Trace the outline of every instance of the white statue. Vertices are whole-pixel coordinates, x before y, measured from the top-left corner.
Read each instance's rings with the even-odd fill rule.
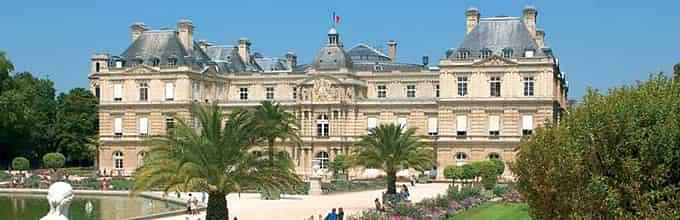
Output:
[[[68,220],[68,214],[69,206],[74,197],[73,191],[71,185],[67,183],[63,182],[56,182],[49,187],[48,192],[47,198],[50,208],[49,212],[45,216],[40,219],[42,220]]]

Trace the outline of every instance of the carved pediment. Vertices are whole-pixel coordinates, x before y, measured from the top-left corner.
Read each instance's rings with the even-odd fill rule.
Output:
[[[127,70],[126,73],[131,74],[137,74],[154,73],[159,72],[159,71],[153,68],[146,65],[138,65]]]
[[[501,57],[497,55],[494,55],[488,58],[477,62],[472,65],[479,66],[500,66],[513,65],[517,65],[517,63],[511,60]]]
[[[330,102],[347,100],[351,100],[354,95],[354,89],[351,85],[344,84],[338,79],[332,76],[322,75],[315,75],[306,79],[298,84],[301,94],[298,98],[303,101],[322,102]]]

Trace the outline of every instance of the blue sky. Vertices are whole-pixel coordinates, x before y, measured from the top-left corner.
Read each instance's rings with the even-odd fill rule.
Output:
[[[6,51],[18,71],[29,71],[55,81],[58,91],[87,86],[89,59],[94,52],[122,53],[130,44],[129,24],[140,21],[153,28],[169,27],[174,28],[177,21],[183,18],[192,19],[196,28],[195,39],[205,39],[223,44],[233,44],[241,37],[250,37],[254,49],[268,56],[281,56],[289,50],[295,51],[303,62],[309,62],[324,42],[332,10],[342,17],[339,31],[346,47],[362,42],[384,47],[386,40],[394,39],[398,41],[398,57],[401,62],[420,62],[422,55],[429,55],[434,62],[442,57],[447,48],[457,47],[464,35],[465,27],[464,10],[471,6],[479,7],[483,17],[501,15],[520,16],[522,8],[529,3],[539,9],[538,26],[546,31],[547,42],[560,59],[562,70],[567,72],[571,86],[570,97],[579,100],[588,86],[601,89],[646,79],[651,72],[670,72],[674,63],[680,62],[680,12],[680,0],[641,1],[619,0],[597,1],[587,0],[553,1],[460,1],[444,0],[422,1],[312,0],[308,1],[280,0],[256,1],[111,1],[74,0],[60,1],[4,0],[0,16],[0,50]]]

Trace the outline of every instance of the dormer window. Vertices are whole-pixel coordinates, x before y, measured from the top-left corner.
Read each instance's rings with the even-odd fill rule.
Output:
[[[525,49],[524,56],[525,57],[529,58],[534,57],[534,55],[535,51],[532,49],[527,49],[526,51]]]
[[[169,58],[168,59],[168,65],[173,66],[177,65],[177,58],[173,57]]]
[[[503,57],[506,58],[511,58],[513,55],[513,50],[510,48],[507,48],[503,49]]]
[[[143,60],[139,58],[136,58],[132,60],[132,66],[135,66],[143,64]]]
[[[378,64],[374,65],[374,71],[379,72],[384,70],[384,67],[382,65]]]
[[[155,67],[160,65],[160,59],[156,58],[152,58],[154,59],[151,59],[151,63],[153,67],[154,66]]]
[[[457,54],[457,58],[460,59],[466,59],[470,56],[470,52],[466,50],[460,50]]]
[[[480,58],[485,59],[491,56],[492,52],[491,50],[485,48],[480,51]]]

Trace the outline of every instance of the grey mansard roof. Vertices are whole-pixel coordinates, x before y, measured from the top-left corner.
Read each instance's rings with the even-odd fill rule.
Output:
[[[323,71],[328,70],[339,70],[343,68],[350,70],[352,69],[352,60],[347,54],[341,46],[328,45],[320,49],[316,56],[315,60],[312,64],[312,68]]]
[[[491,50],[493,54],[502,55],[503,49],[512,49],[513,53],[512,57],[522,57],[526,49],[534,50],[536,57],[551,55],[543,51],[547,48],[540,48],[520,18],[516,17],[492,17],[490,18],[481,18],[478,25],[476,25],[472,31],[466,35],[463,41],[456,50],[449,52],[449,58],[455,58],[458,52],[465,50],[469,51],[471,57],[476,58],[480,56],[482,50],[487,49]]]
[[[360,43],[351,48],[347,53],[351,58],[354,63],[364,63],[369,62],[367,63],[382,62],[387,62],[391,61],[391,58],[380,51],[366,44]]]
[[[219,72],[243,72],[247,69],[245,65],[240,58],[236,47],[232,46],[224,45],[226,46],[210,46],[205,49],[205,53],[217,64]]]
[[[142,33],[121,55],[120,58],[125,61],[125,66],[129,66],[136,62],[142,61],[143,63],[151,65],[154,59],[158,59],[160,65],[166,65],[170,63],[170,59],[176,59],[176,65],[193,65],[201,67],[208,63],[210,59],[194,42],[194,48],[188,51],[184,49],[177,36],[176,32],[173,30],[153,30]]]

